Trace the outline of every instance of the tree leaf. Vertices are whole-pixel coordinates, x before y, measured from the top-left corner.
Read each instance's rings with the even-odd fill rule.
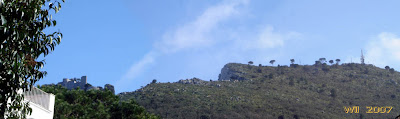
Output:
[[[5,18],[2,14],[0,14],[2,22],[2,25],[6,24],[7,22]]]

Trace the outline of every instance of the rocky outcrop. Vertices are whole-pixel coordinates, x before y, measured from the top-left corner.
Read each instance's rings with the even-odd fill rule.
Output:
[[[221,81],[225,81],[242,80],[248,80],[242,76],[246,74],[247,73],[240,71],[241,66],[242,67],[250,67],[250,66],[243,64],[233,63],[230,63],[226,64],[221,70],[221,74],[220,72],[218,80]]]
[[[207,82],[202,80],[198,78],[194,78],[190,79],[180,80],[176,83],[187,84],[206,84]]]

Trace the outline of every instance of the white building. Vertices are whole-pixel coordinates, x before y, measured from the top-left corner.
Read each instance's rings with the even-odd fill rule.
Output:
[[[31,91],[28,91],[24,92],[25,101],[29,101],[30,102],[29,105],[32,109],[32,113],[31,115],[27,115],[27,119],[53,119],[54,111],[55,97],[56,96],[50,93],[47,93],[35,87],[33,87]]]

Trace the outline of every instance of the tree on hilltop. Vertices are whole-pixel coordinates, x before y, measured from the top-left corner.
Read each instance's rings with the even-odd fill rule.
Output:
[[[331,65],[335,62],[333,60],[329,60],[329,62]]]
[[[290,59],[292,65],[293,63],[294,65],[295,60],[294,59]]]
[[[253,64],[253,61],[249,61],[248,64],[251,65]]]
[[[326,63],[326,58],[319,58],[320,63],[322,64]]]
[[[151,83],[152,84],[158,83],[157,82],[157,80],[155,79],[153,79]]]
[[[272,66],[274,64],[275,60],[270,60],[269,64],[270,63]]]
[[[339,64],[341,60],[339,59],[334,60],[336,61],[336,65],[338,65]]]
[[[385,66],[385,68],[386,70],[390,70],[390,67],[389,66]]]

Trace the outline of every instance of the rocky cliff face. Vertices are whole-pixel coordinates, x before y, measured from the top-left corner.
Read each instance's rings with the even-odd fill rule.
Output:
[[[240,80],[245,80],[247,79],[243,77],[241,77],[247,73],[243,72],[242,72],[240,67],[250,67],[248,66],[243,64],[233,63],[229,63],[227,64],[221,69],[221,73],[219,75],[219,79],[217,80],[221,81],[225,81]]]

